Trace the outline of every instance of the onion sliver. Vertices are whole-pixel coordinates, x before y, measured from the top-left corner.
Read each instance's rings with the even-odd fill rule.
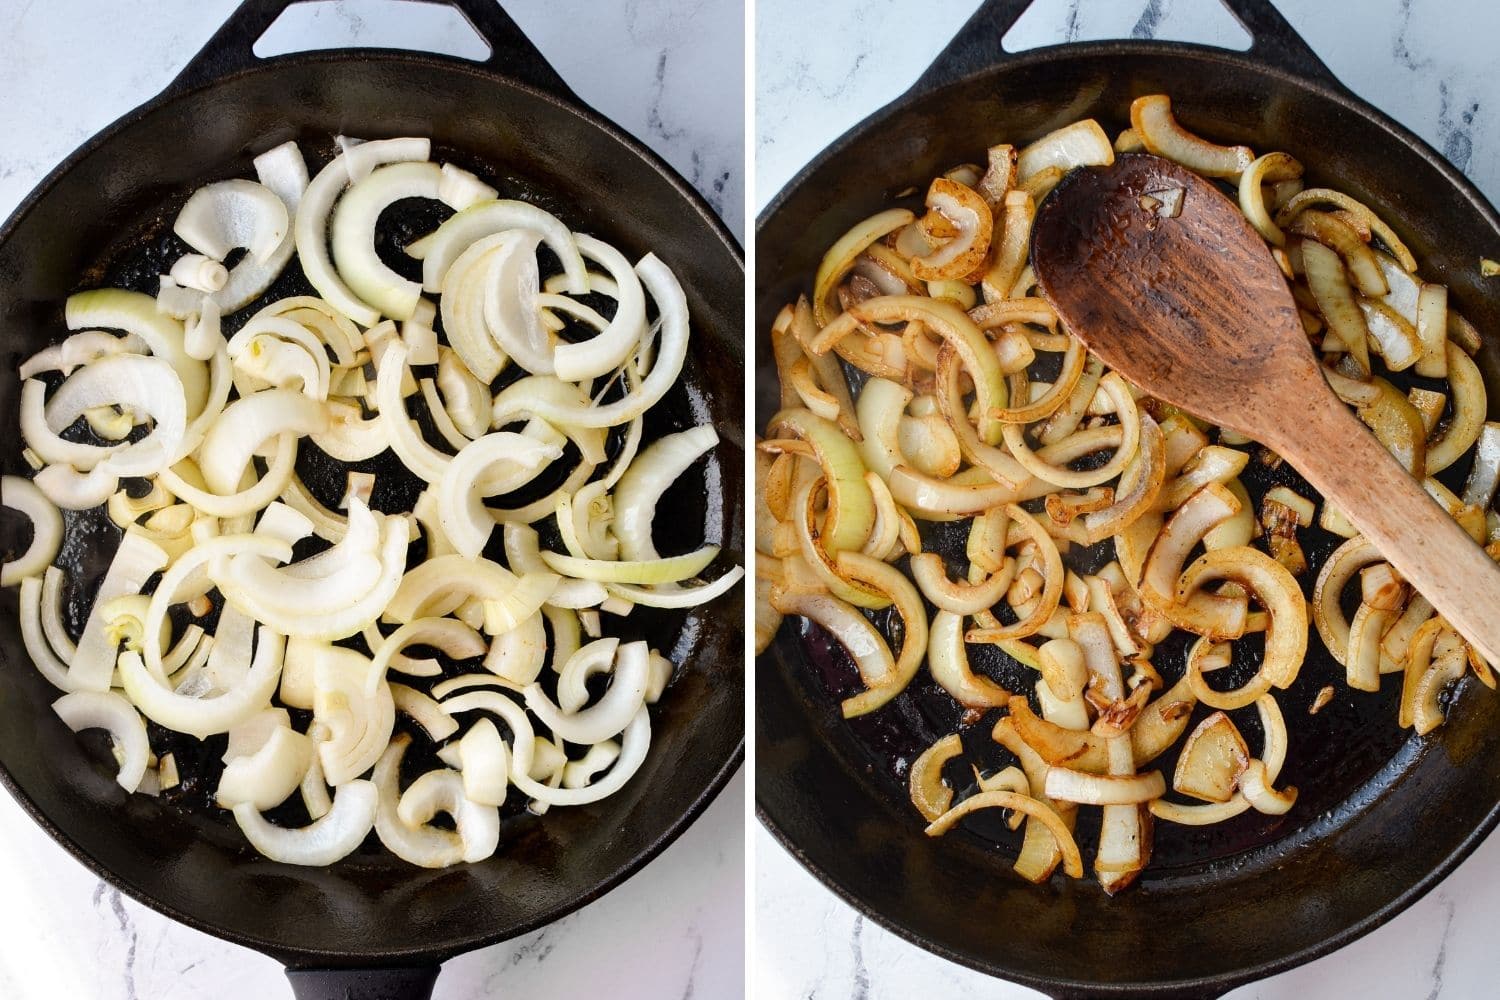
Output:
[[[26,577],[41,576],[56,555],[61,544],[63,524],[60,512],[31,481],[18,476],[6,475],[0,481],[0,505],[16,510],[26,516],[31,522],[32,538],[25,552],[6,562],[0,573],[0,586],[13,586]]]
[[[104,606],[119,596],[139,593],[152,575],[168,565],[167,553],[138,530],[127,530],[98,589],[75,654],[69,665],[70,690],[108,690],[116,663],[116,644],[109,636],[103,614]],[[156,642],[158,667],[160,662],[159,643],[162,622],[158,620],[143,622],[143,626],[156,631],[143,637],[147,648]]]
[[[567,279],[566,292],[575,295],[586,294],[590,288],[588,271],[571,232],[560,220],[536,206],[521,201],[497,200],[477,204],[461,211],[449,218],[432,233],[408,246],[405,252],[423,261],[423,289],[430,293],[440,292],[449,269],[462,253],[477,241],[507,230],[528,229],[541,234],[543,241],[561,261]]]
[[[470,558],[479,557],[495,527],[495,521],[483,503],[483,496],[512,492],[529,482],[562,453],[560,448],[516,433],[496,431],[470,443],[447,463],[438,481],[438,510],[444,532],[459,553]]]
[[[645,298],[639,279],[626,258],[610,244],[583,234],[575,234],[576,245],[584,256],[602,265],[609,273],[616,287],[616,310],[607,327],[587,341],[558,345],[553,352],[553,364],[558,378],[576,382],[601,376],[621,366],[640,341],[646,329]]]
[[[659,438],[640,453],[616,484],[613,495],[614,519],[611,530],[619,541],[621,557],[628,560],[649,560],[659,558],[652,539],[652,523],[660,497],[691,465],[718,444],[718,434],[711,425],[701,425],[691,429]]]
[[[1158,771],[1127,775],[1101,775],[1055,766],[1049,770],[1045,784],[1045,792],[1049,798],[1089,805],[1126,805],[1144,803],[1160,797],[1165,793],[1166,786],[1164,776]]]
[[[95,728],[107,729],[120,761],[116,781],[127,793],[139,789],[147,768],[150,749],[145,724],[136,708],[121,695],[108,691],[77,691],[65,695],[51,704],[54,711],[74,732]]]
[[[217,261],[223,261],[234,248],[243,247],[258,260],[264,262],[274,254],[286,236],[290,223],[287,205],[265,185],[242,179],[231,179],[203,186],[194,191],[177,215],[173,228],[175,233],[194,249]]]
[[[249,671],[238,687],[217,696],[201,698],[188,697],[171,690],[150,674],[138,653],[129,650],[120,655],[119,668],[126,695],[141,712],[160,725],[201,738],[228,731],[268,704],[279,680],[283,661],[284,637],[261,627],[258,635],[256,652]]]
[[[89,408],[112,404],[127,408],[139,419],[147,414],[156,422],[151,434],[123,448],[95,449],[111,474],[122,476],[149,476],[182,457],[186,423],[186,404],[182,383],[175,369],[163,359],[123,353],[96,361],[79,369],[62,384],[45,405],[46,426],[53,435],[65,429]],[[27,441],[47,461],[68,461],[48,457],[53,438],[47,441]],[[35,397],[23,398],[23,406]]]
[[[654,590],[627,584],[612,583],[607,585],[608,592],[640,606],[666,609],[683,609],[704,604],[724,594],[744,576],[744,569],[740,566],[734,566],[712,582],[692,587],[681,587],[671,590]]]
[[[422,827],[440,812],[451,815],[462,848],[461,860],[471,863],[481,861],[491,856],[498,846],[500,831],[499,811],[492,805],[482,805],[469,799],[465,793],[463,777],[456,770],[438,769],[423,774],[402,794],[397,810],[398,819],[410,827]]]
[[[531,393],[526,380],[513,384],[494,398],[494,411],[497,416],[519,410],[533,413],[558,425],[594,428],[610,427],[630,421],[657,403],[677,381],[686,360],[690,329],[686,297],[673,272],[653,254],[647,254],[636,266],[636,271],[656,305],[660,316],[660,335],[656,360],[640,385],[626,392],[623,397],[610,403],[571,405]]]
[[[929,668],[935,680],[962,705],[968,708],[981,709],[1007,705],[1010,693],[987,678],[975,675],[970,667],[964,645],[963,616],[940,610],[933,618],[930,626],[927,656]]]
[[[298,647],[312,658],[314,716],[328,731],[330,738],[319,743],[318,750],[326,781],[337,788],[373,767],[389,743],[395,720],[395,707],[389,684],[378,684],[372,693],[366,683],[370,673],[370,661],[356,651],[328,645],[303,644]]]
[[[229,758],[215,794],[217,803],[222,807],[231,809],[243,802],[261,811],[269,810],[279,805],[298,789],[311,764],[315,749],[314,743],[308,736],[285,725],[277,725],[263,745],[252,752]]]
[[[339,275],[357,297],[393,319],[404,321],[410,319],[422,290],[420,285],[399,276],[380,260],[375,248],[375,227],[382,212],[396,201],[409,198],[437,199],[442,175],[439,165],[429,162],[400,162],[381,166],[352,185],[339,201],[333,215],[330,239],[334,261]]]
[[[686,555],[638,561],[619,561],[584,559],[544,550],[540,553],[543,561],[557,573],[573,578],[608,583],[647,584],[675,583],[695,576],[710,564],[720,551],[718,545],[706,545]]]
[[[152,354],[171,365],[181,381],[188,418],[194,417],[202,410],[208,394],[208,373],[203,364],[187,354],[184,345],[185,332],[181,323],[159,312],[153,299],[145,294],[117,289],[98,289],[70,295],[65,303],[64,320],[70,330],[101,328],[118,329],[134,335],[146,343]]]
[[[350,781],[338,788],[329,811],[308,826],[294,829],[277,826],[268,821],[249,803],[242,803],[233,809],[235,820],[251,845],[265,857],[281,863],[320,867],[332,865],[357,849],[373,827],[380,797],[375,785],[369,781]]]
[[[558,737],[571,743],[588,744],[597,743],[621,733],[644,704],[649,675],[649,650],[644,640],[619,645],[615,652],[615,664],[611,672],[610,686],[596,704],[572,713],[564,712],[551,702],[539,685],[533,684],[524,689],[523,695],[527,708]]]
[[[421,867],[440,868],[456,864],[463,860],[464,846],[457,832],[425,824],[414,827],[402,821],[398,814],[398,805],[401,799],[399,784],[401,762],[411,742],[409,734],[397,733],[373,770],[371,780],[379,794],[379,803],[374,820],[374,827],[383,845],[401,859]]]
[[[1062,853],[1063,868],[1071,878],[1083,878],[1082,858],[1071,830],[1056,809],[1039,799],[1008,791],[995,790],[981,792],[961,802],[928,825],[925,832],[930,836],[939,836],[947,832],[964,816],[984,808],[999,808],[1019,811],[1040,822],[1055,840]]]
[[[256,452],[270,437],[281,435],[299,435],[323,432],[328,426],[327,414],[322,404],[300,392],[287,389],[269,389],[239,399],[229,405],[207,433],[199,450],[199,466],[208,488],[221,495],[233,494]]]
[[[376,326],[381,317],[379,310],[361,300],[335,271],[328,251],[329,220],[339,196],[350,181],[349,151],[345,151],[326,165],[311,182],[305,192],[293,228],[299,261],[306,276],[321,297],[346,317],[365,327]],[[430,140],[417,138],[400,138],[362,143],[357,147],[360,160],[373,164],[427,160],[430,152]]]

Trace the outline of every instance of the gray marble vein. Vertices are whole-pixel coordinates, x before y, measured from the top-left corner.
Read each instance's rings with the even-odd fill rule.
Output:
[[[909,87],[978,5],[976,0],[928,0],[920,6],[888,0],[759,0],[756,12],[756,205],[764,206],[798,169],[838,135]],[[1495,39],[1500,38],[1500,5],[1483,0],[1365,0],[1332,4],[1320,0],[1276,0],[1277,5],[1342,82],[1416,132],[1471,177],[1492,201],[1500,201],[1500,115],[1497,111]],[[984,977],[915,948],[860,916],[817,883],[762,830],[755,836],[757,932],[752,960],[758,997],[768,1000],[945,996],[1011,1000],[1040,994]],[[1394,921],[1325,959],[1232,993],[1235,1000],[1304,1000],[1309,997],[1472,998],[1495,996],[1493,929],[1500,920],[1500,838],[1492,837],[1437,890]],[[1008,50],[1100,38],[1155,37],[1244,49],[1249,39],[1227,10],[1214,0],[1037,0],[1004,40]]]
[[[629,882],[580,912],[538,932],[452,961],[439,981],[437,1000],[479,1000],[507,996],[554,1000],[595,994],[607,973],[612,998],[638,1000],[684,995],[717,999],[740,995],[744,962],[743,807],[746,783],[741,775],[679,841]],[[583,100],[639,138],[696,184],[737,234],[743,230],[744,160],[743,8],[737,0],[638,0],[619,4],[581,0],[506,0],[506,7]],[[168,920],[107,886],[61,851],[7,795],[0,795],[0,886],[8,905],[0,908],[0,998],[11,1000],[263,1000],[291,995],[276,962]],[[0,7],[0,172],[0,212],[8,213],[52,167],[97,130],[162,89],[223,22],[235,0],[143,0],[128,39],[119,32],[122,5],[111,0],[8,1]],[[467,28],[440,8],[378,0],[307,4],[266,36],[261,53],[344,44],[418,45],[470,57],[484,52]]]

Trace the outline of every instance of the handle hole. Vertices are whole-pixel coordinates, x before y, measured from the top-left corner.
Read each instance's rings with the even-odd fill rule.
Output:
[[[253,46],[254,55],[264,58],[296,52],[357,47],[401,49],[450,55],[478,62],[486,61],[491,55],[490,47],[459,10],[446,4],[405,0],[307,0],[293,4],[283,11]]]
[[[1238,51],[1248,51],[1252,41],[1251,36],[1223,3],[1212,0],[1149,0],[1132,3],[1106,2],[1102,0],[1035,0],[1001,41],[1007,52],[1019,52],[1064,41],[1075,42],[1137,38],[1190,42]],[[1058,37],[1059,25],[1064,37]]]

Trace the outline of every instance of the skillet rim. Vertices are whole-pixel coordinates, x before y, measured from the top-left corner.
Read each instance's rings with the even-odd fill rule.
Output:
[[[583,908],[627,881],[674,843],[729,783],[744,762],[746,734],[742,730],[738,743],[687,807],[627,863],[559,906],[545,910],[500,933],[477,933],[445,942],[441,947],[379,946],[366,949],[355,939],[349,951],[329,952],[299,947],[271,936],[239,934],[186,912],[134,881],[129,881],[96,860],[55,823],[15,782],[4,762],[0,759],[0,783],[32,820],[59,846],[103,881],[164,916],[212,936],[260,952],[292,968],[319,966],[360,967],[441,962],[458,955],[531,933]],[[741,284],[745,285],[745,260],[742,246],[704,197],[658,154],[580,100],[570,100],[490,69],[484,64],[443,55],[396,49],[345,48],[294,53],[257,60],[251,65],[181,89],[175,82],[89,137],[54,168],[22,199],[0,228],[0,245],[7,244],[20,224],[84,158],[105,148],[116,136],[166,105],[194,97],[246,76],[279,72],[282,68],[346,62],[397,63],[441,73],[458,73],[477,78],[490,85],[514,89],[574,116],[637,156],[674,190],[695,218],[716,237],[738,267]],[[295,878],[297,866],[286,866]],[[732,499],[743,507],[744,496]]]
[[[1313,94],[1368,121],[1426,161],[1464,198],[1489,227],[1500,234],[1500,214],[1476,185],[1419,136],[1343,86],[1332,74],[1322,80],[1250,58],[1247,52],[1187,42],[1123,39],[1050,45],[1002,55],[990,65],[935,88],[922,88],[920,81],[927,70],[921,70],[912,87],[875,110],[831,142],[794,175],[756,216],[757,251],[762,232],[796,192],[808,184],[814,174],[846,152],[852,145],[907,110],[910,105],[979,86],[998,74],[1066,60],[1095,60],[1122,57],[1157,57],[1168,60],[1191,59],[1225,64]],[[1216,976],[1189,979],[1102,983],[1066,978],[1043,978],[1009,969],[1003,962],[967,955],[903,925],[897,916],[880,912],[862,901],[860,889],[846,885],[812,859],[776,819],[778,804],[765,798],[757,784],[755,816],[786,852],[845,904],[906,941],[956,964],[1055,996],[1188,996],[1217,995],[1326,956],[1394,919],[1452,873],[1500,824],[1500,797],[1478,825],[1438,864],[1361,920],[1277,959]],[[767,670],[780,670],[767,653],[756,658],[757,682],[763,660]],[[757,712],[755,734],[758,743],[763,734]],[[751,337],[758,335],[758,309]]]

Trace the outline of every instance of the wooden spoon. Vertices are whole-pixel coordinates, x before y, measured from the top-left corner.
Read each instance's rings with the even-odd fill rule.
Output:
[[[1321,375],[1286,281],[1264,242],[1234,203],[1209,181],[1171,162],[1149,154],[1125,154],[1109,167],[1074,170],[1040,206],[1033,228],[1032,259],[1041,291],[1063,321],[1102,360],[1148,393],[1222,426],[1247,434],[1276,451],[1349,520],[1381,553],[1492,664],[1500,666],[1500,568],[1399,464],[1334,393]],[[1171,201],[1173,190],[1182,192],[1180,213],[1173,218],[1153,203]]]

